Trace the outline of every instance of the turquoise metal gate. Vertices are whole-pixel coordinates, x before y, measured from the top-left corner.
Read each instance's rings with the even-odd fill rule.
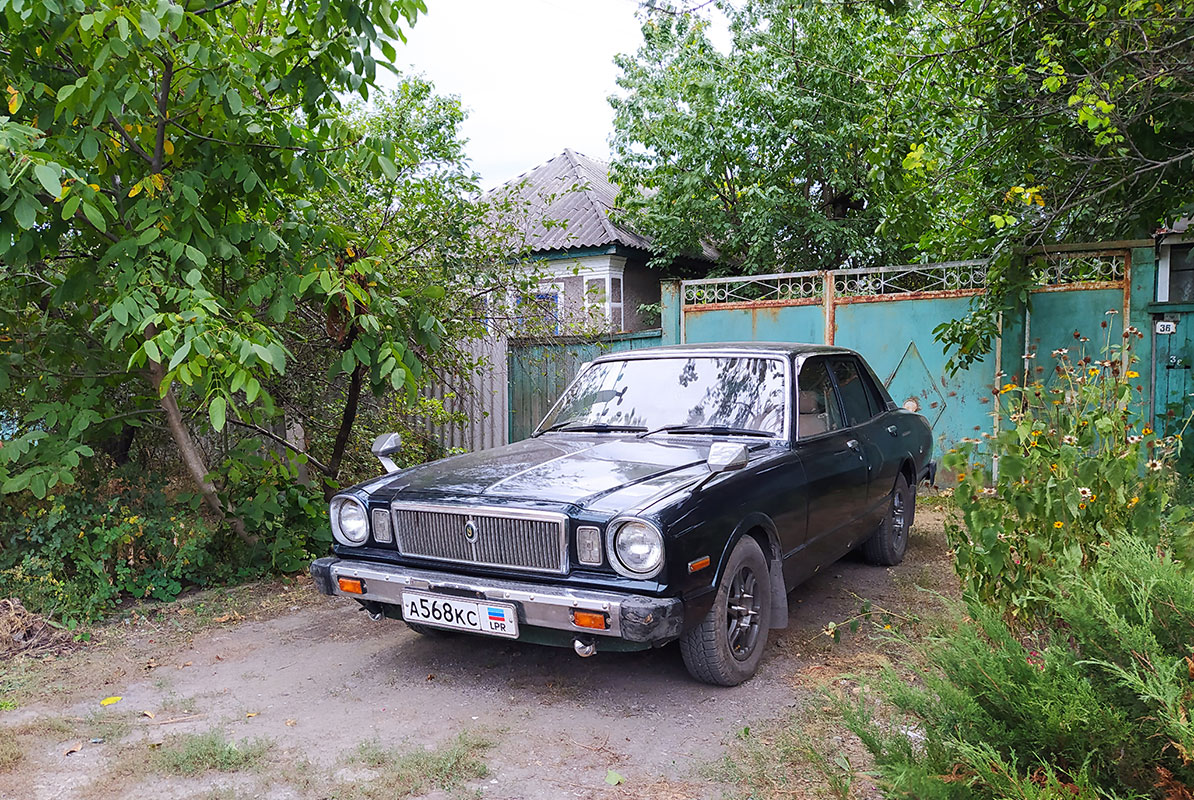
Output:
[[[1057,247],[1031,256],[1040,265],[1029,303],[1003,313],[1001,336],[994,351],[968,369],[949,376],[945,369],[947,358],[932,332],[939,324],[965,316],[973,296],[985,290],[986,262],[973,261],[684,281],[664,287],[664,343],[769,340],[835,344],[861,351],[884,381],[896,402],[924,414],[932,423],[941,449],[1000,424],[992,388],[1005,381],[1049,380],[1052,350],[1082,345],[1097,356],[1106,337],[1118,344],[1121,331],[1134,319],[1145,320],[1153,291],[1154,274],[1151,241]],[[1149,338],[1137,344],[1138,372],[1147,373],[1152,364]],[[1075,338],[1075,332],[1092,340],[1089,344]],[[1147,392],[1149,375],[1143,374],[1142,384]]]

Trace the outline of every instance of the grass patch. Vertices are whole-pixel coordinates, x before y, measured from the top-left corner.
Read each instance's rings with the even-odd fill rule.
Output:
[[[17,738],[12,736],[0,737],[0,773],[10,771],[22,761],[25,755],[24,748]]]
[[[756,800],[779,800],[794,797],[818,797],[845,800],[868,795],[861,785],[865,779],[861,771],[869,762],[869,756],[854,736],[821,712],[809,710],[782,719],[769,721],[760,726],[739,729],[729,745],[727,754],[704,770],[705,776],[726,785],[728,797]]]
[[[78,723],[65,718],[44,716],[28,720],[5,730],[15,736],[47,737],[51,736],[61,738],[78,734]]]
[[[151,765],[156,771],[171,775],[190,776],[209,771],[232,772],[255,767],[274,744],[267,739],[242,740],[238,743],[229,739],[223,731],[214,730],[203,733],[175,736],[167,740],[151,757]]]
[[[127,736],[132,726],[130,714],[111,711],[100,710],[93,712],[86,717],[80,727],[83,735],[89,738],[98,738],[110,742],[117,742]]]
[[[385,747],[376,741],[363,742],[350,757],[349,762],[369,768],[374,774],[368,778],[342,784],[335,796],[340,800],[387,800],[423,794],[434,789],[452,792],[460,790],[467,782],[485,777],[489,769],[481,758],[494,744],[491,740],[475,732],[463,732],[449,742],[429,750],[423,749],[401,752]]]

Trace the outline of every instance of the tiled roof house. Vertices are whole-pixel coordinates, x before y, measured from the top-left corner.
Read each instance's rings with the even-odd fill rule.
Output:
[[[540,287],[539,301],[557,306],[563,318],[578,311],[604,315],[612,332],[635,332],[650,327],[651,319],[638,311],[641,305],[660,302],[659,274],[648,268],[650,240],[611,219],[619,189],[609,181],[607,164],[566,148],[562,153],[492,191],[513,192],[527,218],[518,248],[529,250],[531,257],[541,262],[544,279]]]

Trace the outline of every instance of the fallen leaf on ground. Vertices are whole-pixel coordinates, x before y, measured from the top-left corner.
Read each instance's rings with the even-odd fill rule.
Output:
[[[285,722],[286,726],[291,727],[292,727],[296,726],[297,722],[295,719],[287,719]]]
[[[259,712],[250,712],[246,713],[246,718],[251,718],[257,716]]]
[[[144,668],[147,672],[150,671],[158,666],[156,660],[151,658],[145,663]]]
[[[78,752],[82,749],[83,745],[82,741],[80,741],[75,743],[70,746],[64,751],[64,755],[68,756],[74,753]]]
[[[177,669],[181,669],[192,666],[193,662],[189,661],[182,664]]]
[[[100,701],[101,706],[108,706],[116,703],[122,700],[122,696],[110,696]]]
[[[625,782],[624,777],[614,770],[607,770],[607,774],[604,781],[609,785],[614,786],[619,785]]]
[[[140,712],[142,716],[146,717],[150,719],[154,719],[155,715],[153,712],[146,710]]]

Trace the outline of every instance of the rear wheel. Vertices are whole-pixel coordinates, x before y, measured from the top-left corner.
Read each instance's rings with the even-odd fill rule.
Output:
[[[755,674],[766,645],[771,615],[770,581],[767,561],[757,541],[747,535],[735,545],[718,588],[713,606],[701,623],[682,636],[680,646],[685,665],[692,676],[698,680],[715,685],[730,686],[740,684]]]
[[[905,475],[901,473],[897,479],[890,498],[888,513],[874,534],[862,546],[863,557],[873,565],[893,566],[901,563],[907,550],[908,538],[914,518],[916,494],[915,487],[910,485]]]

